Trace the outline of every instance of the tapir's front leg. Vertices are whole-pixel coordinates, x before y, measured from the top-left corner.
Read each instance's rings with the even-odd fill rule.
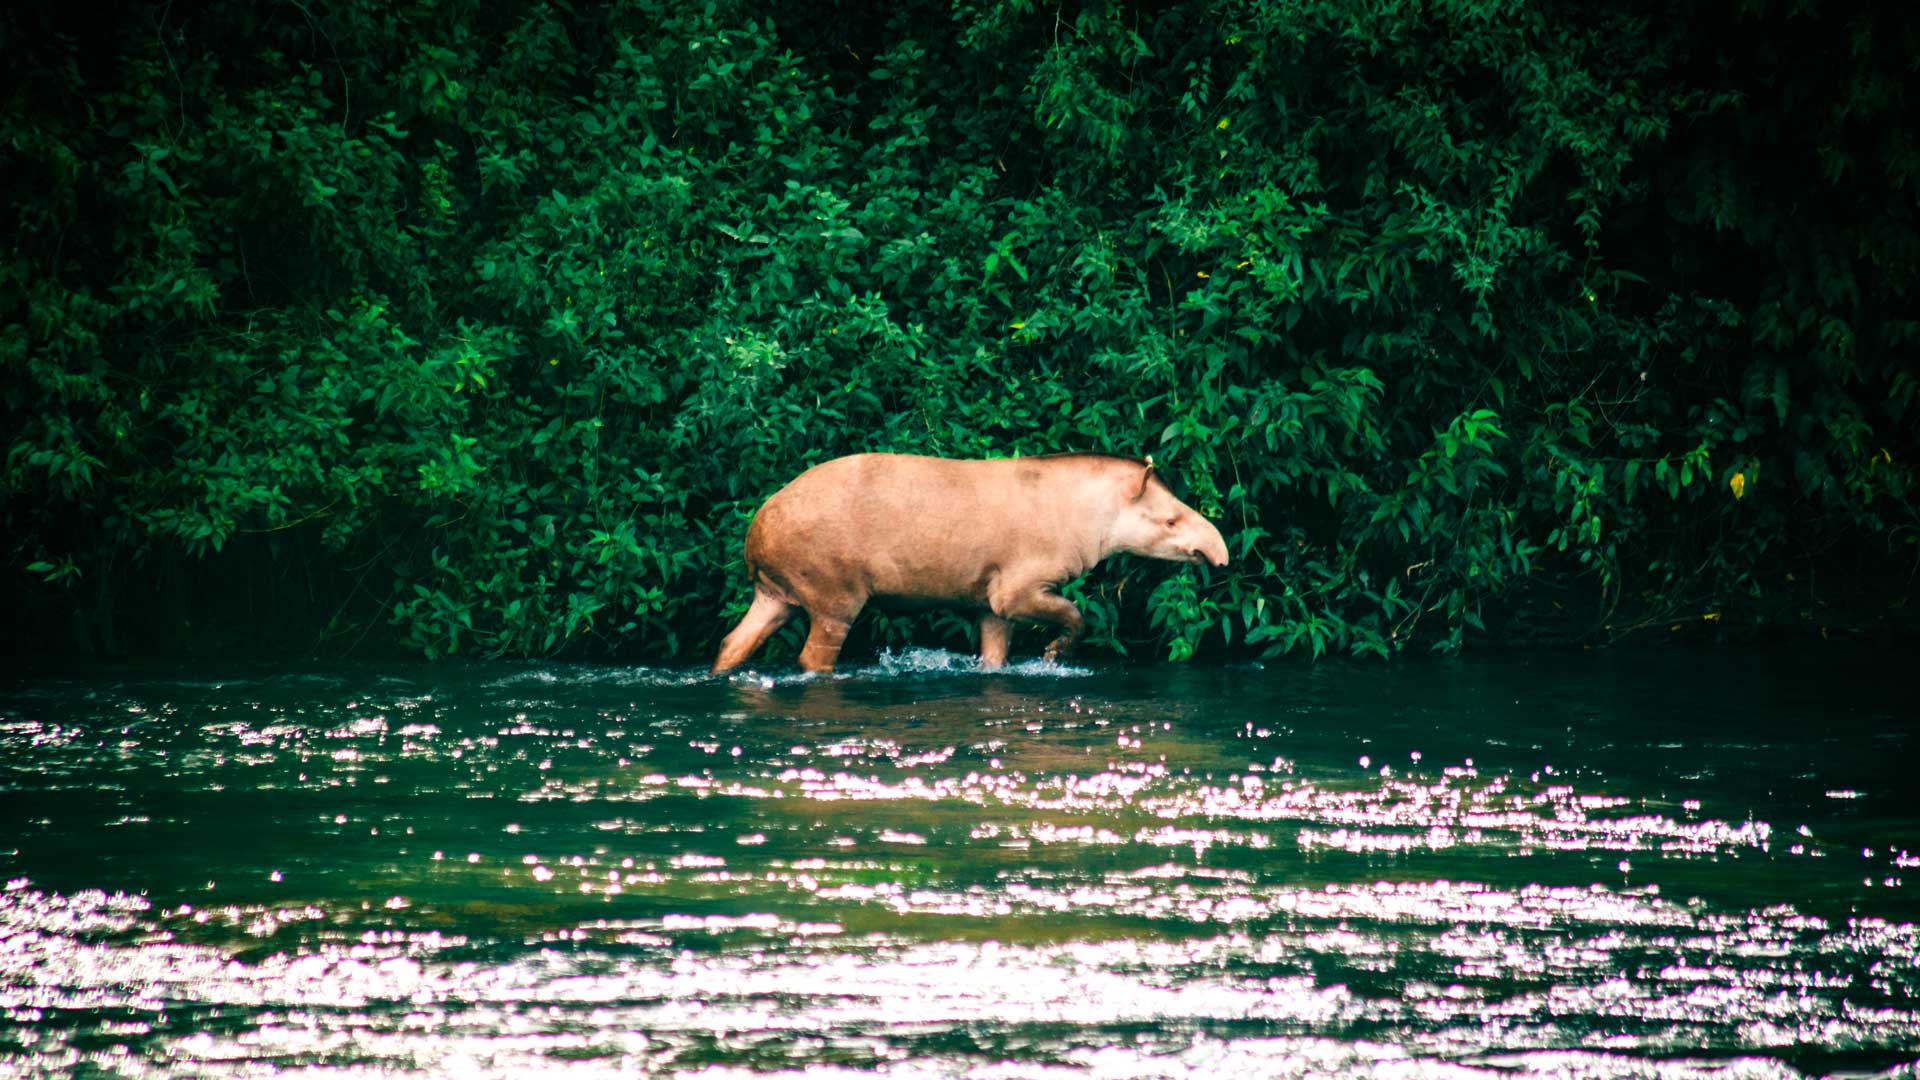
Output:
[[[1004,665],[1009,649],[1012,627],[1008,620],[992,613],[981,615],[979,626],[981,667],[986,670],[996,670]]]
[[[1006,610],[994,609],[1004,617],[1052,623],[1060,627],[1062,631],[1046,648],[1043,655],[1047,660],[1057,660],[1067,653],[1084,629],[1084,618],[1073,603],[1053,592],[1051,584],[1042,584],[1011,594],[1007,599]]]
[[[850,620],[843,620],[824,613],[810,613],[809,633],[799,657],[799,665],[805,672],[827,672],[833,669],[850,628]]]

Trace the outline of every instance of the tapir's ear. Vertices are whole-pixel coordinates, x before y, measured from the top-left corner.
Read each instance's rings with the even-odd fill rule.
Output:
[[[1154,474],[1154,467],[1151,455],[1148,455],[1145,460],[1145,466],[1140,476],[1140,481],[1138,489],[1133,496],[1136,501],[1144,496]]]

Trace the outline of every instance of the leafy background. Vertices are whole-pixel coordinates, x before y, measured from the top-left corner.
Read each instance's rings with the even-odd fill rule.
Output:
[[[1472,641],[1606,641],[1683,629],[1882,630],[1906,625],[1915,567],[1916,145],[1906,97],[1920,50],[1915,9],[1700,0],[1661,13],[1619,3],[1326,0],[1055,4],[419,3],[228,0],[194,5],[19,5],[2,15],[0,405],[4,418],[5,603],[14,646],[114,652],[201,646],[702,658],[747,601],[738,545],[757,503],[807,465],[858,449],[975,456],[1092,450],[1154,455],[1189,501],[1220,522],[1237,563],[1226,573],[1119,560],[1070,589],[1093,624],[1089,647],[1150,656],[1455,650]],[[872,642],[965,640],[957,616],[865,619]]]

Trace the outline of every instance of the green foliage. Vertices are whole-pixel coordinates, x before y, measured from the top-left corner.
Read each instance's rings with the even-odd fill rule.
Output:
[[[746,602],[738,545],[757,503],[807,465],[858,449],[977,456],[1087,449],[1156,455],[1189,501],[1221,522],[1237,562],[1224,574],[1125,561],[1074,587],[1096,647],[1163,656],[1451,650],[1479,632],[1606,634],[1726,609],[1791,618],[1814,603],[1811,570],[1833,563],[1903,605],[1916,552],[1914,400],[1917,156],[1899,88],[1920,24],[1912,13],[1816,18],[1769,6],[1701,4],[1659,22],[1609,6],[1208,0],[1147,12],[1099,1],[1068,12],[1014,1],[868,10],[716,3],[287,5],[228,0],[195,8],[131,7],[116,20],[27,8],[0,16],[9,57],[0,339],[7,532],[16,609],[76,611],[90,641],[111,644],[115,611],[166,621],[124,598],[145,582],[174,582],[170,607],[255,624],[299,610],[335,648],[377,633],[429,655],[610,650],[703,657]],[[950,616],[876,621],[882,639],[964,631]]]

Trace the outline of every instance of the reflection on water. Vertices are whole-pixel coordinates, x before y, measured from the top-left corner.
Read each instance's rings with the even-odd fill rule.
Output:
[[[1915,923],[1920,820],[1906,798],[1917,723],[1904,697],[1830,679],[1835,661],[1574,658],[1380,667],[1167,670],[1035,665],[989,676],[953,654],[916,651],[830,678],[618,668],[360,668],[193,679],[124,670],[21,682],[0,694],[0,874],[0,1075],[250,1076],[505,1075],[1292,1076],[1915,1076],[1920,1047],[1920,934]]]

